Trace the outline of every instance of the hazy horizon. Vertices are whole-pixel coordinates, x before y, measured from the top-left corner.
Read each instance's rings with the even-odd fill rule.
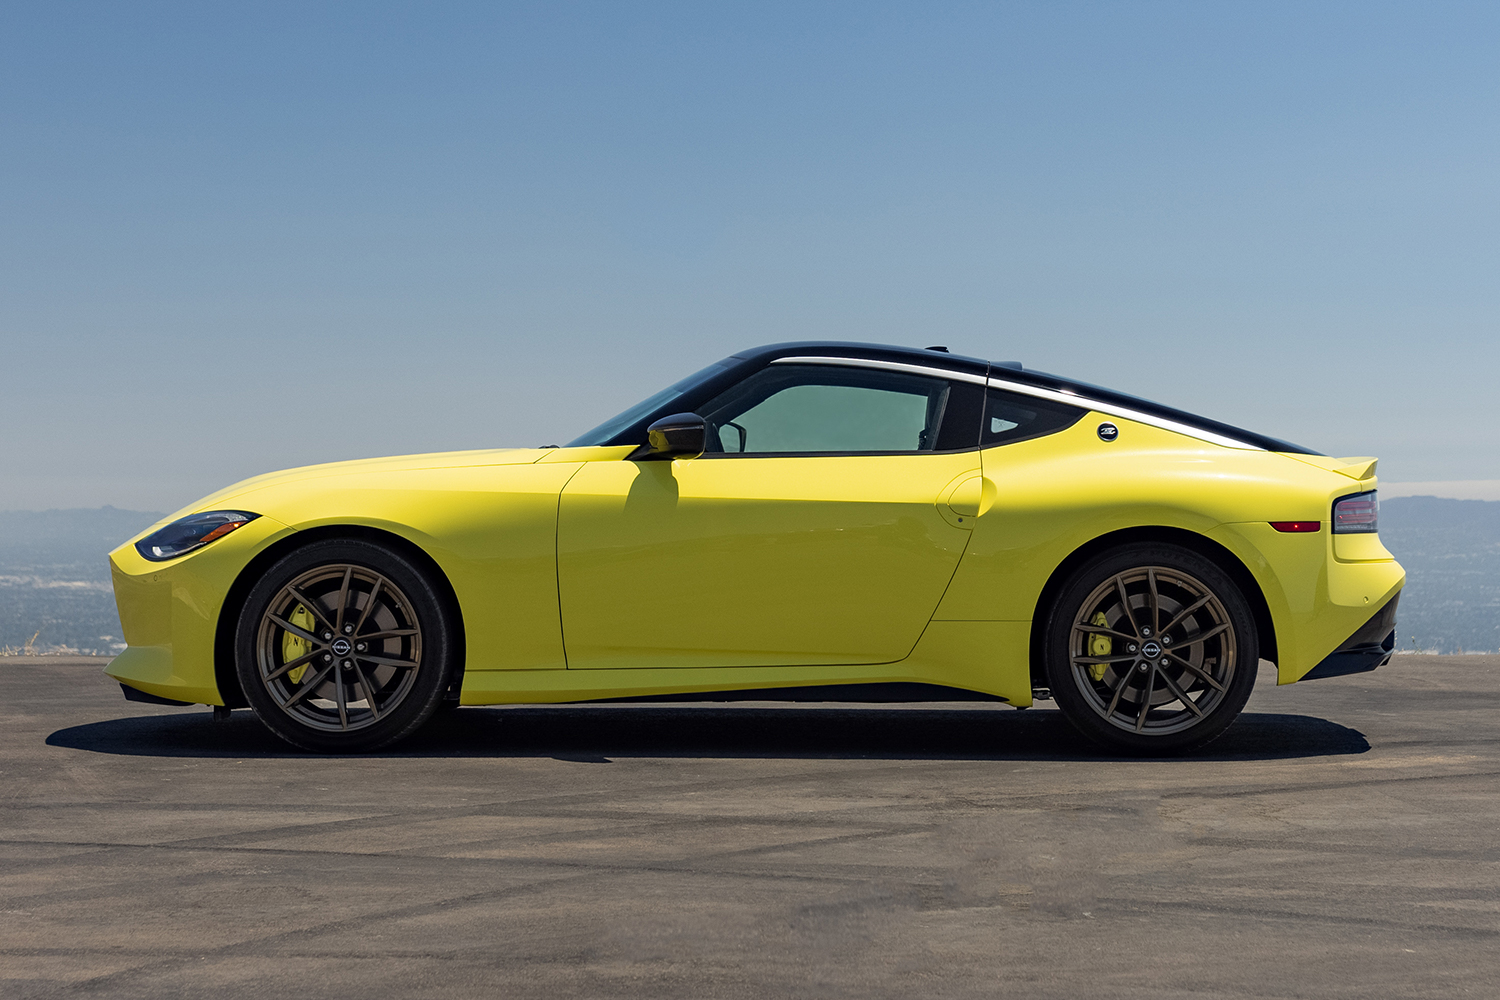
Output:
[[[833,4],[199,5],[13,3],[0,44],[0,114],[9,155],[0,160],[0,352],[9,378],[0,402],[0,510],[112,506],[170,511],[233,481],[273,469],[362,456],[562,442],[686,373],[751,344],[822,338],[950,347],[1125,390],[1337,455],[1377,455],[1388,482],[1500,481],[1500,456],[1487,410],[1500,357],[1500,195],[1493,178],[1500,138],[1500,7],[1490,4]]]

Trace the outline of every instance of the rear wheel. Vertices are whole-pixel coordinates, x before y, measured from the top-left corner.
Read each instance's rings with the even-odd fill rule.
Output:
[[[323,752],[360,752],[387,746],[417,730],[437,709],[453,671],[453,643],[448,613],[427,575],[402,554],[385,546],[361,540],[324,540],[295,551],[272,566],[252,588],[240,616],[236,634],[236,668],[247,699],[261,721],[282,738],[300,747]]]
[[[1241,712],[1253,688],[1258,662],[1257,635],[1248,602],[1233,581],[1216,564],[1191,550],[1168,544],[1128,545],[1101,555],[1078,570],[1063,587],[1048,619],[1044,664],[1053,696],[1071,723],[1089,738],[1115,748],[1141,753],[1172,753],[1199,747],[1221,734]]]

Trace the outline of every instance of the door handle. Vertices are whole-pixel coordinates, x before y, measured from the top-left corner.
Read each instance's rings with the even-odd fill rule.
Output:
[[[958,527],[970,528],[974,519],[982,515],[992,506],[996,496],[996,487],[992,481],[978,473],[972,473],[959,479],[944,490],[939,499],[938,507],[946,520]]]

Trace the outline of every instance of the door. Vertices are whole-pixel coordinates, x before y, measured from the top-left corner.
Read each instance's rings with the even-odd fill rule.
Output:
[[[977,421],[977,408],[950,405],[950,384],[943,379],[870,369],[772,364],[698,409],[708,423],[708,451],[692,460],[588,462],[562,491],[559,516],[557,573],[569,668],[738,666],[879,663],[902,659],[913,648],[940,600],[968,541],[970,523],[942,502],[954,486],[978,474],[976,448],[937,450],[955,439],[944,421]]]

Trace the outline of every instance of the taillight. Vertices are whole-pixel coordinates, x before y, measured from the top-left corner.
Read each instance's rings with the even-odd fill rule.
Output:
[[[1375,533],[1378,529],[1378,502],[1376,490],[1340,498],[1333,504],[1332,529],[1333,533]]]

